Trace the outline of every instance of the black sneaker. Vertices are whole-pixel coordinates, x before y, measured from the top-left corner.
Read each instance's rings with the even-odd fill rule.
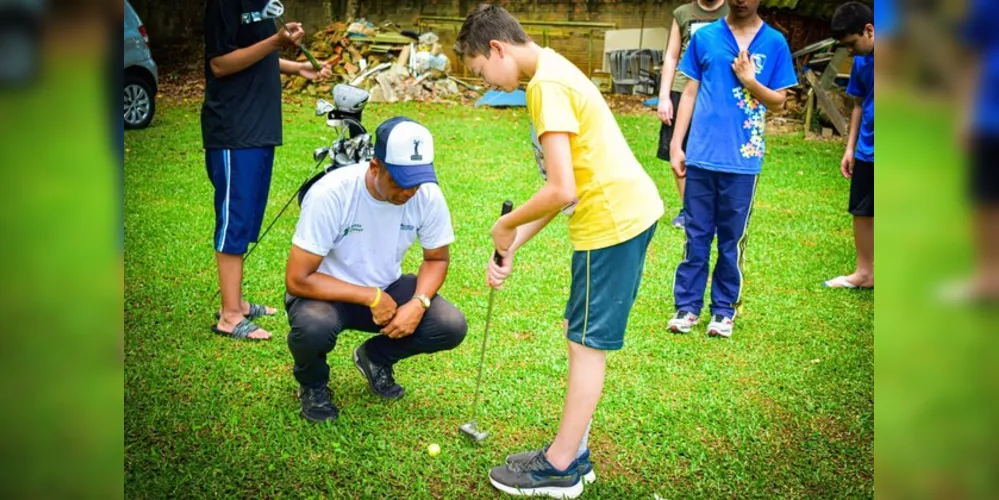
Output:
[[[355,365],[365,378],[372,393],[385,399],[392,400],[398,399],[404,396],[405,392],[404,388],[395,382],[392,365],[381,365],[373,363],[368,359],[364,345],[364,343],[354,350],[353,359]]]
[[[298,396],[301,403],[301,416],[307,420],[314,423],[327,422],[334,422],[337,418],[339,414],[339,409],[331,400],[331,391],[326,385],[316,388],[311,388],[300,386]]]
[[[583,491],[583,481],[579,473],[576,460],[564,471],[557,470],[546,458],[542,451],[536,451],[530,459],[524,462],[515,462],[493,468],[488,475],[492,485],[504,493],[517,496],[548,496],[554,498],[577,498]]]
[[[596,481],[596,477],[590,457],[590,451],[587,449],[581,456],[577,457],[577,466],[579,474],[581,475],[585,484],[590,484]],[[507,463],[521,462],[526,462],[533,458],[537,451],[528,451],[507,456]],[[548,445],[541,450],[542,454],[548,450]]]

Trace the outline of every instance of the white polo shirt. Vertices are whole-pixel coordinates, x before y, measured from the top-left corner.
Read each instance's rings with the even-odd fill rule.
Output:
[[[319,272],[356,285],[384,288],[401,277],[401,264],[406,252],[418,237],[424,249],[435,249],[451,244],[455,240],[448,207],[439,186],[433,183],[423,184],[412,198],[401,206],[377,200],[371,195],[365,184],[368,162],[340,168],[331,172],[314,184],[304,198],[300,216],[292,242],[295,246],[316,255],[324,256]]]

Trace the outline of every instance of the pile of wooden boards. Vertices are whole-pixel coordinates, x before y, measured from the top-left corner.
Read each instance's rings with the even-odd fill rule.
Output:
[[[333,80],[310,82],[301,76],[282,76],[283,85],[286,91],[318,96],[329,92],[330,88],[337,83],[350,83],[372,91],[372,101],[403,101],[448,100],[462,98],[467,90],[450,79],[446,73],[432,70],[420,75],[411,70],[410,59],[412,51],[417,49],[416,40],[403,34],[396,28],[379,28],[362,20],[351,23],[335,22],[320,30],[310,37],[306,45],[318,61],[330,64],[333,74]],[[305,54],[299,53],[288,54],[293,60],[306,61]]]

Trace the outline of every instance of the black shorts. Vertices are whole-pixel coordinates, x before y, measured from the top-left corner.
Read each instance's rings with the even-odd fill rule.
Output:
[[[979,205],[999,205],[999,134],[991,136],[980,136],[974,141],[971,162],[971,170],[969,178],[970,184],[970,192],[973,203]]]
[[[860,160],[855,160],[853,175],[851,181],[849,205],[848,212],[855,216],[864,217],[874,217],[874,163]]]
[[[670,161],[670,143],[673,137],[673,130],[675,125],[682,92],[671,91],[670,98],[673,105],[673,125],[667,125],[662,122],[659,137],[659,144],[657,152],[657,157],[661,160],[666,161]],[[683,145],[684,150],[686,150],[689,137],[689,126],[687,134],[684,138]]]

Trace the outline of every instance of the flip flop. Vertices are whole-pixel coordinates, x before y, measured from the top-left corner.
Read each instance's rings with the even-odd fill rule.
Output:
[[[846,276],[839,276],[823,283],[824,286],[830,288],[857,289],[871,289],[874,287],[860,287],[849,282]]]
[[[236,339],[242,339],[256,341],[269,340],[267,339],[250,338],[249,335],[255,331],[260,330],[259,326],[247,319],[242,319],[231,332],[226,332],[219,329],[216,324],[211,327],[211,329],[215,334]]]
[[[267,314],[267,306],[259,304],[250,303],[250,310],[249,314],[245,316],[247,319],[252,320],[262,317],[267,316],[272,316],[277,314]],[[216,320],[220,320],[222,315],[218,312],[215,312],[215,316]]]

